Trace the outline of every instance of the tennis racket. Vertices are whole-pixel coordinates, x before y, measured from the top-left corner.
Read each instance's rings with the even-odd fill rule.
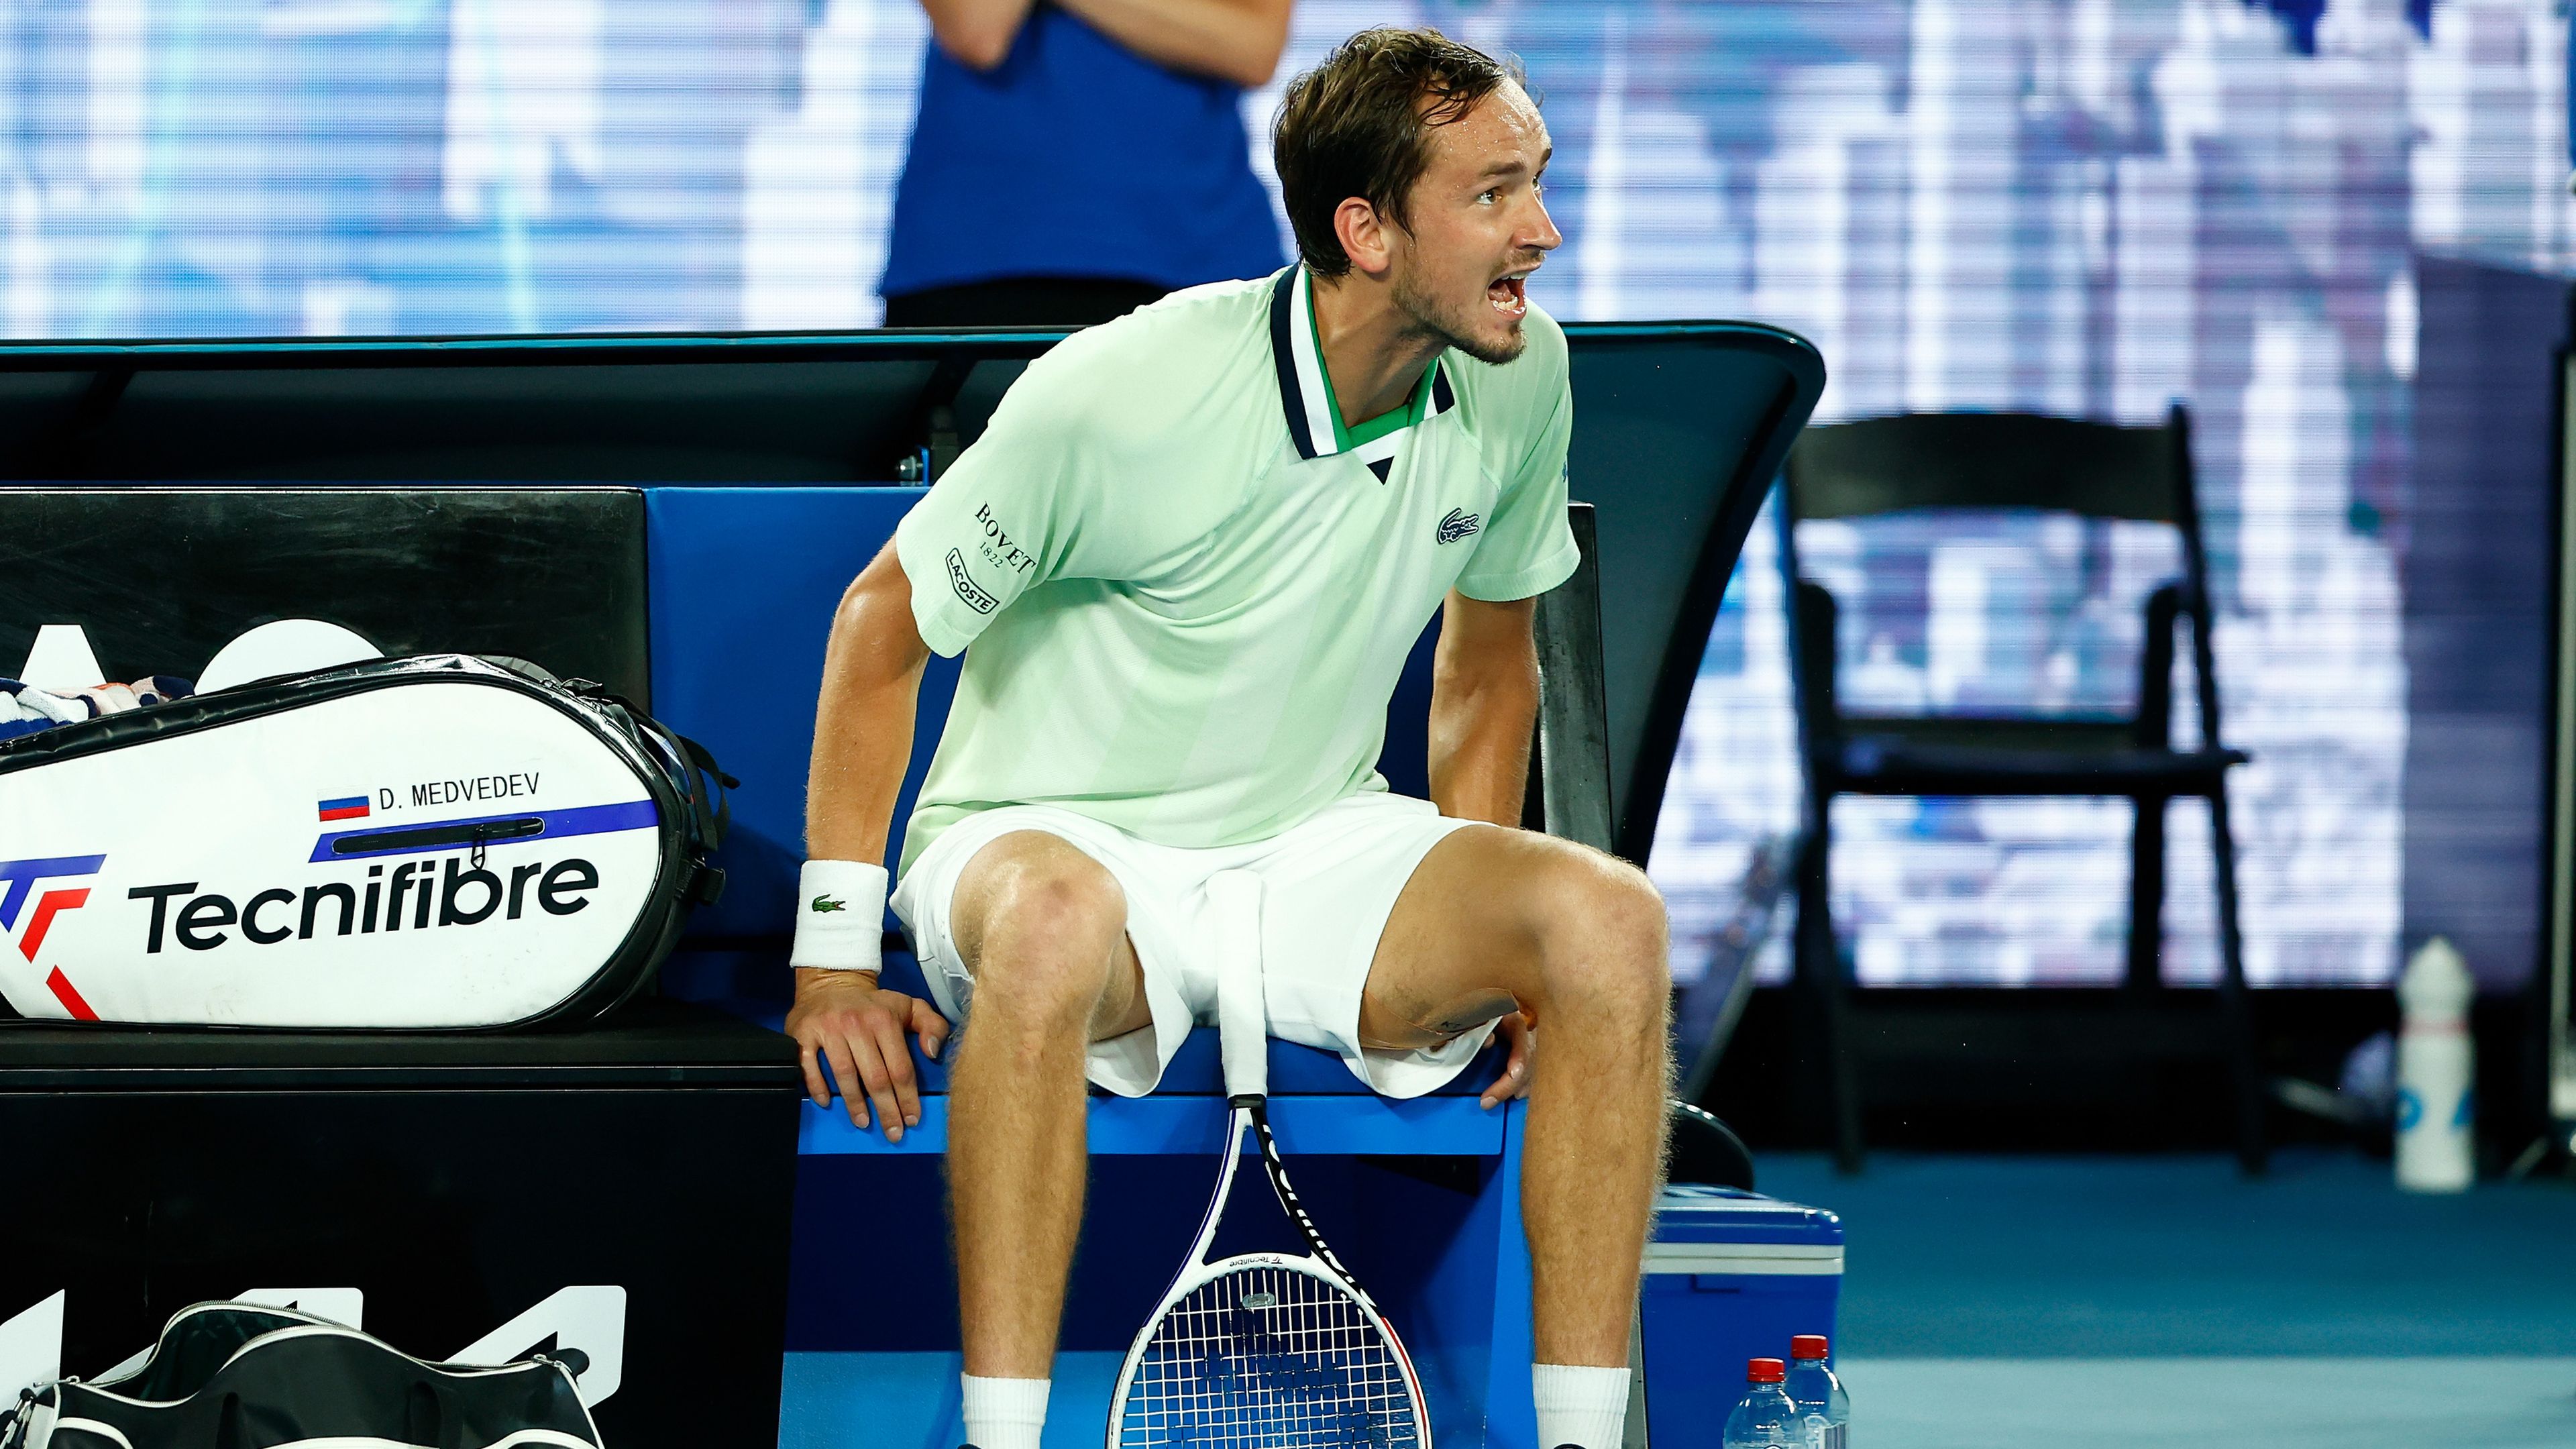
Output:
[[[1430,1437],[1419,1381],[1400,1339],[1322,1238],[1289,1182],[1266,1117],[1266,1031],[1259,961],[1261,890],[1258,876],[1221,871],[1209,883],[1217,929],[1220,1046],[1231,1116],[1214,1195],[1182,1268],[1125,1357],[1107,1419],[1106,1449],[1147,1449],[1199,1445],[1217,1449],[1429,1449]],[[1310,1250],[1304,1255],[1255,1252],[1205,1261],[1232,1194],[1247,1130],[1255,1136],[1273,1192]]]

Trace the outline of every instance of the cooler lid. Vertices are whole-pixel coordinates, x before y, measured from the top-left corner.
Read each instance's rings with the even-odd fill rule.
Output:
[[[1836,1213],[1730,1188],[1692,1184],[1667,1185],[1659,1200],[1653,1241],[1657,1247],[1686,1244],[1727,1244],[1841,1248],[1845,1234]]]

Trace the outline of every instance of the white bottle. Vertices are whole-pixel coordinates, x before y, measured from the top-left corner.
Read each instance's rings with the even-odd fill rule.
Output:
[[[2419,949],[2407,964],[2397,988],[2402,1022],[2397,1051],[2395,1174],[2399,1188],[2419,1192],[2455,1192],[2467,1189],[2474,1181],[2474,1049],[2466,1020],[2475,985],[2458,951],[2438,936]]]

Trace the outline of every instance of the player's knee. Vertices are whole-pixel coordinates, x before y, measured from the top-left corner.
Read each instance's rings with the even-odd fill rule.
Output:
[[[1622,1019],[1662,1021],[1670,991],[1667,919],[1663,898],[1644,873],[1621,861],[1589,852],[1556,871],[1544,898],[1540,957],[1549,995],[1561,1005],[1608,1013]]]
[[[962,909],[957,925],[958,944],[976,983],[976,1009],[1080,1020],[1087,1015],[1106,984],[1115,947],[1125,928],[1125,897],[1113,877],[1093,859],[1050,836],[1046,843],[1011,851],[990,862],[979,859],[959,886]]]

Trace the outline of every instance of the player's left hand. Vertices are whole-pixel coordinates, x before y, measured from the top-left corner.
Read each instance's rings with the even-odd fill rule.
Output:
[[[1498,1019],[1495,1030],[1506,1046],[1506,1061],[1502,1072],[1480,1097],[1480,1108],[1490,1110],[1500,1103],[1526,1096],[1531,1072],[1531,1059],[1535,1043],[1535,1029],[1527,1015],[1517,1011]]]

